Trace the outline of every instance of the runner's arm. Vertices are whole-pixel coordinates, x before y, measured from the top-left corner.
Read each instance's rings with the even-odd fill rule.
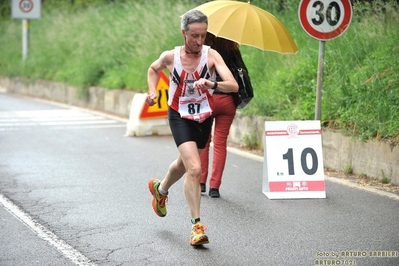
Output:
[[[156,102],[157,95],[156,93],[156,89],[159,77],[160,72],[162,71],[169,66],[170,66],[171,62],[173,62],[173,52],[171,51],[164,51],[160,56],[160,57],[151,64],[148,70],[147,76],[147,80],[149,92],[146,99],[146,103],[151,106],[155,104]]]
[[[213,62],[214,67],[223,81],[218,82],[217,86],[218,90],[220,90],[224,92],[237,92],[238,90],[238,85],[229,68],[228,68],[220,54],[215,50],[214,49],[210,49],[209,54]]]

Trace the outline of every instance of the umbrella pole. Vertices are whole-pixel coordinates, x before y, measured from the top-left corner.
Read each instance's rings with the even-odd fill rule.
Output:
[[[324,63],[325,43],[325,41],[320,41],[319,46],[319,54],[317,82],[316,99],[315,116],[315,120],[320,120],[321,116],[321,107],[322,89],[323,77]]]

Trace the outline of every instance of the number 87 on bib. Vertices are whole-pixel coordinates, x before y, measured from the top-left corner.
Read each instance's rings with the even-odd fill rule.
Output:
[[[315,120],[313,121],[265,121],[265,134],[264,163],[262,192],[270,199],[309,198],[326,198],[321,135],[320,121]]]

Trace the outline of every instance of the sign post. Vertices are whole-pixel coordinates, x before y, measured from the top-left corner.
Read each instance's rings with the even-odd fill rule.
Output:
[[[321,116],[321,102],[322,86],[324,66],[325,41],[336,38],[343,34],[347,29],[351,21],[352,15],[352,8],[350,0],[301,0],[298,11],[299,20],[303,29],[312,37],[320,41],[319,50],[318,75],[317,80],[316,103],[315,116],[315,120],[320,120]]]
[[[41,15],[41,0],[12,0],[12,19],[22,19],[22,53],[23,61],[25,61],[28,55],[28,51],[29,43],[28,45],[29,35],[29,24],[28,19],[40,19]]]
[[[323,160],[320,121],[308,120],[310,121],[265,121],[265,145],[264,154],[263,193],[270,199],[310,198],[326,198],[325,188]]]

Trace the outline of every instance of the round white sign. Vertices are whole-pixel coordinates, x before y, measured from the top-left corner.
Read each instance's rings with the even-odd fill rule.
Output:
[[[22,12],[26,13],[30,12],[33,8],[34,6],[34,2],[33,4],[32,0],[21,0],[19,4],[19,7]]]
[[[301,25],[305,31],[312,37],[319,40],[329,40],[337,37],[344,33],[349,26],[352,16],[352,8],[350,0],[301,0],[299,7],[298,14]]]

